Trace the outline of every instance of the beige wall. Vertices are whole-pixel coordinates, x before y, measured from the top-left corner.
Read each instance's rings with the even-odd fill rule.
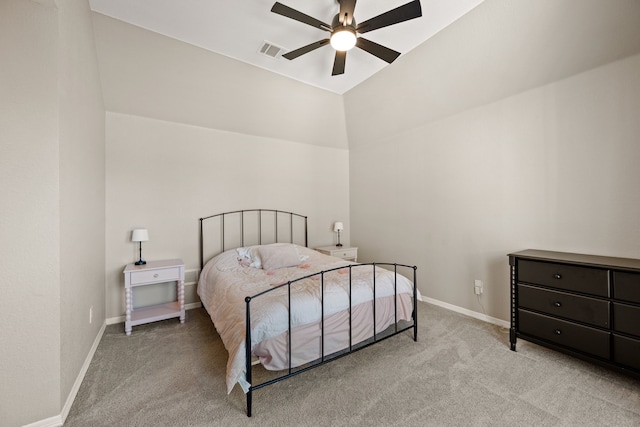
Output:
[[[361,248],[361,260],[398,259],[417,264],[419,285],[426,297],[502,320],[508,320],[508,252],[531,248],[639,257],[640,194],[636,187],[640,177],[634,165],[640,157],[639,133],[640,91],[640,2],[619,1],[487,0],[467,15],[344,96],[350,149],[350,201],[353,243]],[[479,301],[472,291],[474,278],[485,281],[485,293]]]
[[[60,301],[61,349],[60,353],[61,405],[65,405],[89,351],[105,319],[105,149],[105,116],[89,4],[75,0],[57,0],[59,12],[58,30],[59,38],[59,103],[60,107],[59,134],[60,156],[60,272],[61,288]],[[92,307],[93,323],[89,323],[89,311]]]
[[[640,258],[640,196],[637,163],[640,153],[637,137],[640,131],[640,54],[584,73],[486,105],[464,111],[425,125],[412,126],[369,145],[350,149],[352,241],[361,247],[362,260],[394,258],[417,264],[420,290],[428,297],[504,320],[509,318],[509,279],[507,253],[528,248],[589,253]],[[474,278],[485,282],[485,292],[479,302],[473,292]],[[386,109],[381,109],[373,119],[385,117]],[[380,202],[376,194],[384,195],[385,207]],[[353,122],[350,126],[365,126],[364,122]]]
[[[143,29],[94,12],[95,37],[99,55],[101,77],[106,109],[110,111],[251,135],[337,148],[347,148],[344,108],[341,96],[321,90],[221,55]]]
[[[2,287],[0,302],[1,335],[0,356],[2,383],[0,390],[0,418],[2,425],[15,426],[49,417],[60,411],[60,316],[59,171],[57,80],[57,13],[53,4],[15,0],[0,2],[0,57],[2,61],[0,84],[0,141],[0,201],[0,237],[0,264]]]
[[[253,136],[110,112],[107,116],[106,266],[107,318],[119,317],[124,315],[123,266],[137,259],[137,245],[130,242],[131,230],[137,227],[148,227],[150,240],[143,244],[143,257],[148,260],[174,258],[183,258],[188,270],[199,269],[198,219],[204,216],[239,209],[269,208],[309,215],[309,246],[332,244],[334,235],[330,228],[335,220],[343,220],[348,223],[349,211],[348,150],[303,144],[277,139]],[[185,289],[187,303],[198,302],[194,284]]]
[[[238,209],[270,208],[309,215],[309,242],[311,246],[331,244],[334,237],[330,227],[336,220],[349,221],[349,195],[348,156],[343,101],[342,97],[201,49],[98,14],[93,14],[96,43],[107,116],[106,207],[106,266],[107,318],[116,321],[124,316],[123,267],[137,258],[136,246],[130,242],[130,231],[137,226],[149,228],[150,241],[142,245],[145,259],[182,258],[188,271],[187,282],[193,282],[199,265],[198,242],[198,219],[203,216]],[[136,302],[143,305],[165,295],[172,297],[170,289],[159,288],[160,295],[140,295]],[[198,302],[194,284],[189,284],[185,290],[187,303]]]
[[[408,129],[434,122],[464,111],[500,100],[510,96],[566,78],[576,74],[640,52],[640,2],[625,0],[485,0],[467,14],[371,78],[345,94],[345,111],[348,130],[349,148],[365,148],[383,139],[392,138]]]
[[[9,0],[0,2],[0,56],[3,64],[0,71],[0,151],[0,210],[0,252],[3,295],[0,299],[0,318],[2,325],[0,352],[0,370],[3,376],[0,391],[0,425],[18,426],[44,420],[48,423],[60,422],[64,404],[69,402],[70,393],[104,318],[104,116],[90,29],[91,24],[88,5],[82,2]],[[87,304],[95,304],[96,316],[93,324],[89,325]]]

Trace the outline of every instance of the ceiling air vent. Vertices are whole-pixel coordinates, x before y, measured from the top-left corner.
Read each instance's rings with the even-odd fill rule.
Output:
[[[265,40],[259,50],[259,53],[272,58],[276,59],[280,57],[285,51],[285,49]]]

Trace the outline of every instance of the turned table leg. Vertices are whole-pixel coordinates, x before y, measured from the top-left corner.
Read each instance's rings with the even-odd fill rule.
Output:
[[[132,329],[131,320],[131,316],[133,304],[132,297],[132,292],[131,287],[125,287],[125,304],[126,308],[125,317],[125,332],[127,336],[131,335]]]

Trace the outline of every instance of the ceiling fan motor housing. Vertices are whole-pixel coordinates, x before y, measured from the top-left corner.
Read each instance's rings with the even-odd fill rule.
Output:
[[[340,13],[336,14],[332,21],[332,26],[333,30],[335,30],[343,26],[342,22],[340,20]],[[357,24],[355,20],[352,16],[351,18],[351,23],[346,25],[348,27],[352,28],[354,32],[355,32]]]

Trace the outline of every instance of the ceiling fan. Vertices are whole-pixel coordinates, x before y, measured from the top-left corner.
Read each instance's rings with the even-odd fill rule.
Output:
[[[338,0],[340,7],[339,13],[335,15],[330,25],[278,2],[273,5],[271,12],[275,13],[331,33],[329,38],[318,41],[281,55],[287,59],[292,60],[302,55],[329,44],[336,50],[333,68],[332,76],[343,74],[345,70],[346,52],[355,46],[389,63],[393,62],[401,53],[358,36],[360,34],[423,16],[422,15],[420,0],[415,0],[367,20],[357,25],[353,16],[357,0]]]

